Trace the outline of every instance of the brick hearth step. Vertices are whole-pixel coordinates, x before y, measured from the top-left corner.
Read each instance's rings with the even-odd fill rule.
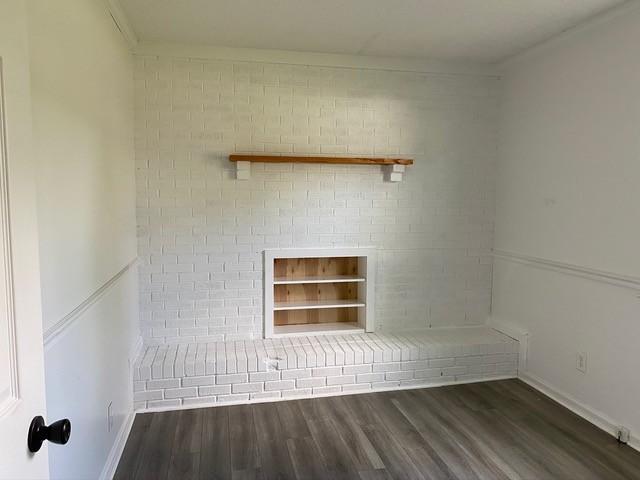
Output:
[[[171,344],[147,346],[134,365],[134,401],[136,410],[155,409],[233,402],[240,403],[273,399],[303,397],[370,391],[377,391],[513,377],[517,375],[519,345],[517,341],[487,327],[433,329],[394,334],[380,333],[349,335],[334,335],[203,343]]]

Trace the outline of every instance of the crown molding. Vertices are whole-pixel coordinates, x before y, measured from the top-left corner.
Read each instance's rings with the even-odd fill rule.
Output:
[[[518,53],[507,57],[496,63],[497,71],[503,72],[529,58],[550,49],[557,47],[564,42],[569,40],[603,24],[623,16],[629,15],[640,9],[640,2],[634,0],[630,0],[620,5],[613,7],[587,19],[579,24],[569,28],[546,40],[532,46]]]
[[[385,57],[278,50],[224,47],[194,44],[139,41],[133,50],[135,55],[146,56],[162,56],[210,60],[219,60],[282,64],[327,67],[380,70],[448,75],[459,75],[499,77],[498,71],[494,65],[480,63],[452,62],[402,57]]]
[[[139,40],[121,5],[120,0],[104,0],[108,10],[116,25],[120,31],[131,50],[135,49],[139,42]]]

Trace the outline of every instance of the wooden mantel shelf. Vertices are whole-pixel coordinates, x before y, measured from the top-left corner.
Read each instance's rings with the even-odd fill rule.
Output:
[[[289,156],[267,155],[250,155],[230,154],[229,160],[236,163],[237,174],[236,178],[239,180],[247,180],[250,176],[250,164],[255,162],[260,163],[294,163],[317,164],[335,164],[358,165],[380,165],[390,167],[388,177],[390,181],[395,182],[401,181],[406,166],[413,165],[413,159],[391,158],[355,157],[333,157],[311,156]]]
[[[385,165],[413,165],[413,159],[385,158],[351,157],[332,157],[310,156],[286,156],[264,155],[243,155],[233,154],[229,156],[230,161],[237,162],[242,161],[264,163],[313,163],[340,164]]]

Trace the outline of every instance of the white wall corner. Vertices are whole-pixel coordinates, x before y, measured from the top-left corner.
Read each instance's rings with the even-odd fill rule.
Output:
[[[490,316],[486,325],[505,335],[518,341],[519,345],[518,372],[521,374],[527,371],[528,358],[529,340],[530,336],[528,332],[522,328],[509,322]]]
[[[640,8],[640,2],[632,1],[625,1],[581,22],[574,26],[564,30],[548,39],[507,57],[499,61],[495,66],[498,72],[502,75],[513,66],[533,56],[553,48],[569,39],[588,31],[610,21],[622,16],[628,15]]]
[[[129,46],[132,52],[135,50],[139,42],[138,38],[121,5],[119,0],[104,0],[109,11],[116,25],[122,34]]]

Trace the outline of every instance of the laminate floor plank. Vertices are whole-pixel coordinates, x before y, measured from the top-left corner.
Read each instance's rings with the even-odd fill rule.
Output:
[[[333,478],[357,478],[357,471],[347,446],[337,430],[335,423],[330,419],[316,419],[307,421],[308,426],[313,438],[317,445],[322,457],[325,468]]]
[[[441,469],[454,478],[462,480],[476,480],[480,477],[475,473],[472,461],[467,454],[457,443],[435,415],[427,410],[422,403],[421,399],[412,392],[408,390],[395,398],[395,406],[413,426],[422,438],[422,442],[415,442],[419,445],[422,444],[436,462],[442,465]]]
[[[234,470],[230,478],[234,480],[265,480],[269,477],[264,477],[262,470],[259,468],[251,468],[244,470]]]
[[[312,399],[303,399],[294,401],[300,410],[306,423],[313,420],[322,420],[330,418],[330,412],[328,409],[324,398],[314,398]]]
[[[473,410],[478,412],[490,410],[494,410],[500,407],[500,402],[495,400],[495,398],[482,395],[482,391],[477,388],[477,384],[470,384],[461,386],[463,388],[451,389],[445,392],[449,397],[457,399],[459,406]]]
[[[202,440],[203,423],[204,409],[180,410],[177,421],[170,464],[168,474],[168,480],[196,480],[199,478],[200,456]]]
[[[516,478],[533,479],[538,477],[545,478],[551,478],[555,472],[550,468],[547,459],[540,455],[537,450],[531,449],[532,445],[526,445],[510,427],[507,419],[495,410],[477,411],[466,411],[462,409],[455,412],[458,419],[474,432],[480,432],[483,444],[507,463],[512,476]]]
[[[340,436],[349,449],[349,453],[357,470],[370,470],[381,469],[385,467],[380,457],[359,424],[355,421],[348,406],[348,401],[343,397],[333,397],[325,399],[332,420]]]
[[[229,407],[219,407],[203,409],[203,423],[201,448],[199,474],[201,480],[223,480],[231,478],[232,474],[231,461],[229,422]]]
[[[457,478],[455,470],[459,472],[461,478],[476,478],[463,452],[458,447],[457,443],[450,438],[450,432],[446,431],[436,417],[430,416],[431,424],[417,417],[423,408],[418,399],[408,396],[408,392],[394,392],[389,402],[389,406],[381,417],[386,428],[395,434],[397,438],[401,439],[401,443],[412,460],[424,470],[429,470],[429,478]],[[449,458],[456,463],[454,469],[444,459]]]
[[[585,455],[589,449],[576,449],[573,440],[560,429],[552,421],[534,413],[531,408],[522,405],[520,409],[523,413],[528,410],[528,414],[520,415],[516,420],[504,417],[507,427],[505,435],[511,433],[517,437],[522,450],[528,452],[528,458],[539,456],[539,461],[544,461],[548,470],[552,472],[554,478],[563,478],[573,474],[585,479],[594,478],[620,479],[628,477],[621,477],[616,473],[601,465],[591,456]],[[599,434],[604,433],[590,425],[591,434]],[[565,415],[574,413],[564,411]],[[604,442],[609,440],[601,437]]]
[[[408,456],[400,443],[389,431],[378,427],[368,426],[363,428],[367,436],[374,447],[380,456],[387,472],[395,479],[400,480],[414,480],[429,479],[429,476],[423,475],[420,471]]]
[[[386,469],[381,469],[377,470],[372,470],[360,471],[358,472],[360,480],[394,480],[393,478]]]
[[[600,476],[605,475],[612,479],[640,477],[635,452],[627,448],[621,448],[615,438],[603,431],[597,428],[582,418],[567,410],[558,403],[536,391],[521,382],[508,386],[523,402],[526,408],[532,412],[532,419],[545,427],[543,434],[549,436],[550,441],[555,442],[577,460],[584,463],[586,467]]]
[[[137,470],[139,461],[147,439],[147,434],[154,414],[150,413],[136,415],[136,416],[114,477],[114,480],[131,480],[131,473]]]
[[[313,438],[310,436],[302,438],[289,438],[287,441],[287,446],[292,462],[296,478],[301,480],[306,479],[319,479],[330,478],[329,472],[325,466],[320,450]]]
[[[405,445],[410,446],[420,446],[423,442],[423,438],[415,427],[397,407],[394,401],[398,398],[399,392],[389,392],[384,395],[367,395],[366,399],[369,402],[370,408],[378,418],[378,426],[382,426],[385,428]]]
[[[380,424],[380,418],[376,412],[372,407],[369,399],[377,394],[361,394],[351,396],[346,403],[350,411],[352,416],[357,423],[362,426],[375,426]]]
[[[238,405],[229,407],[229,421],[231,465],[233,472],[243,472],[242,475],[251,475],[252,471],[259,470],[261,465],[253,413],[255,406],[249,405]]]
[[[581,478],[606,478],[612,480],[620,480],[628,477],[615,472],[617,466],[606,462],[602,462],[600,451],[591,448],[587,448],[578,441],[568,436],[557,426],[538,417],[531,417],[528,421],[528,425],[531,432],[538,437],[540,444],[544,442],[550,456],[566,458],[565,463],[573,465],[566,470],[577,472],[582,471]],[[522,431],[522,426],[518,424],[517,428]]]
[[[282,426],[278,414],[276,404],[270,403],[264,403],[262,404],[257,404],[252,408],[253,412],[256,435],[260,459],[261,472],[265,478],[287,480],[296,478],[295,476]]]
[[[475,411],[463,406],[452,405],[449,400],[452,395],[451,391],[432,392],[420,391],[416,393],[443,426],[448,433],[465,453],[472,468],[480,478],[487,478],[508,480],[509,479],[520,479],[519,475],[503,457],[504,453],[493,449],[485,440],[486,433],[476,431],[460,419],[460,415],[465,412],[470,413]]]
[[[131,478],[138,480],[162,480],[167,478],[170,464],[174,437],[180,412],[175,411],[160,413],[154,413],[145,441],[143,450],[135,474]]]
[[[287,401],[285,402],[278,402],[275,404],[285,438],[306,438],[311,436],[299,403],[294,401]]]
[[[118,480],[163,480],[184,479],[217,480],[280,479],[285,480],[344,479],[369,480],[640,480],[640,454],[529,386],[518,380],[502,380],[474,384],[244,405],[228,406],[137,415],[114,478]]]

